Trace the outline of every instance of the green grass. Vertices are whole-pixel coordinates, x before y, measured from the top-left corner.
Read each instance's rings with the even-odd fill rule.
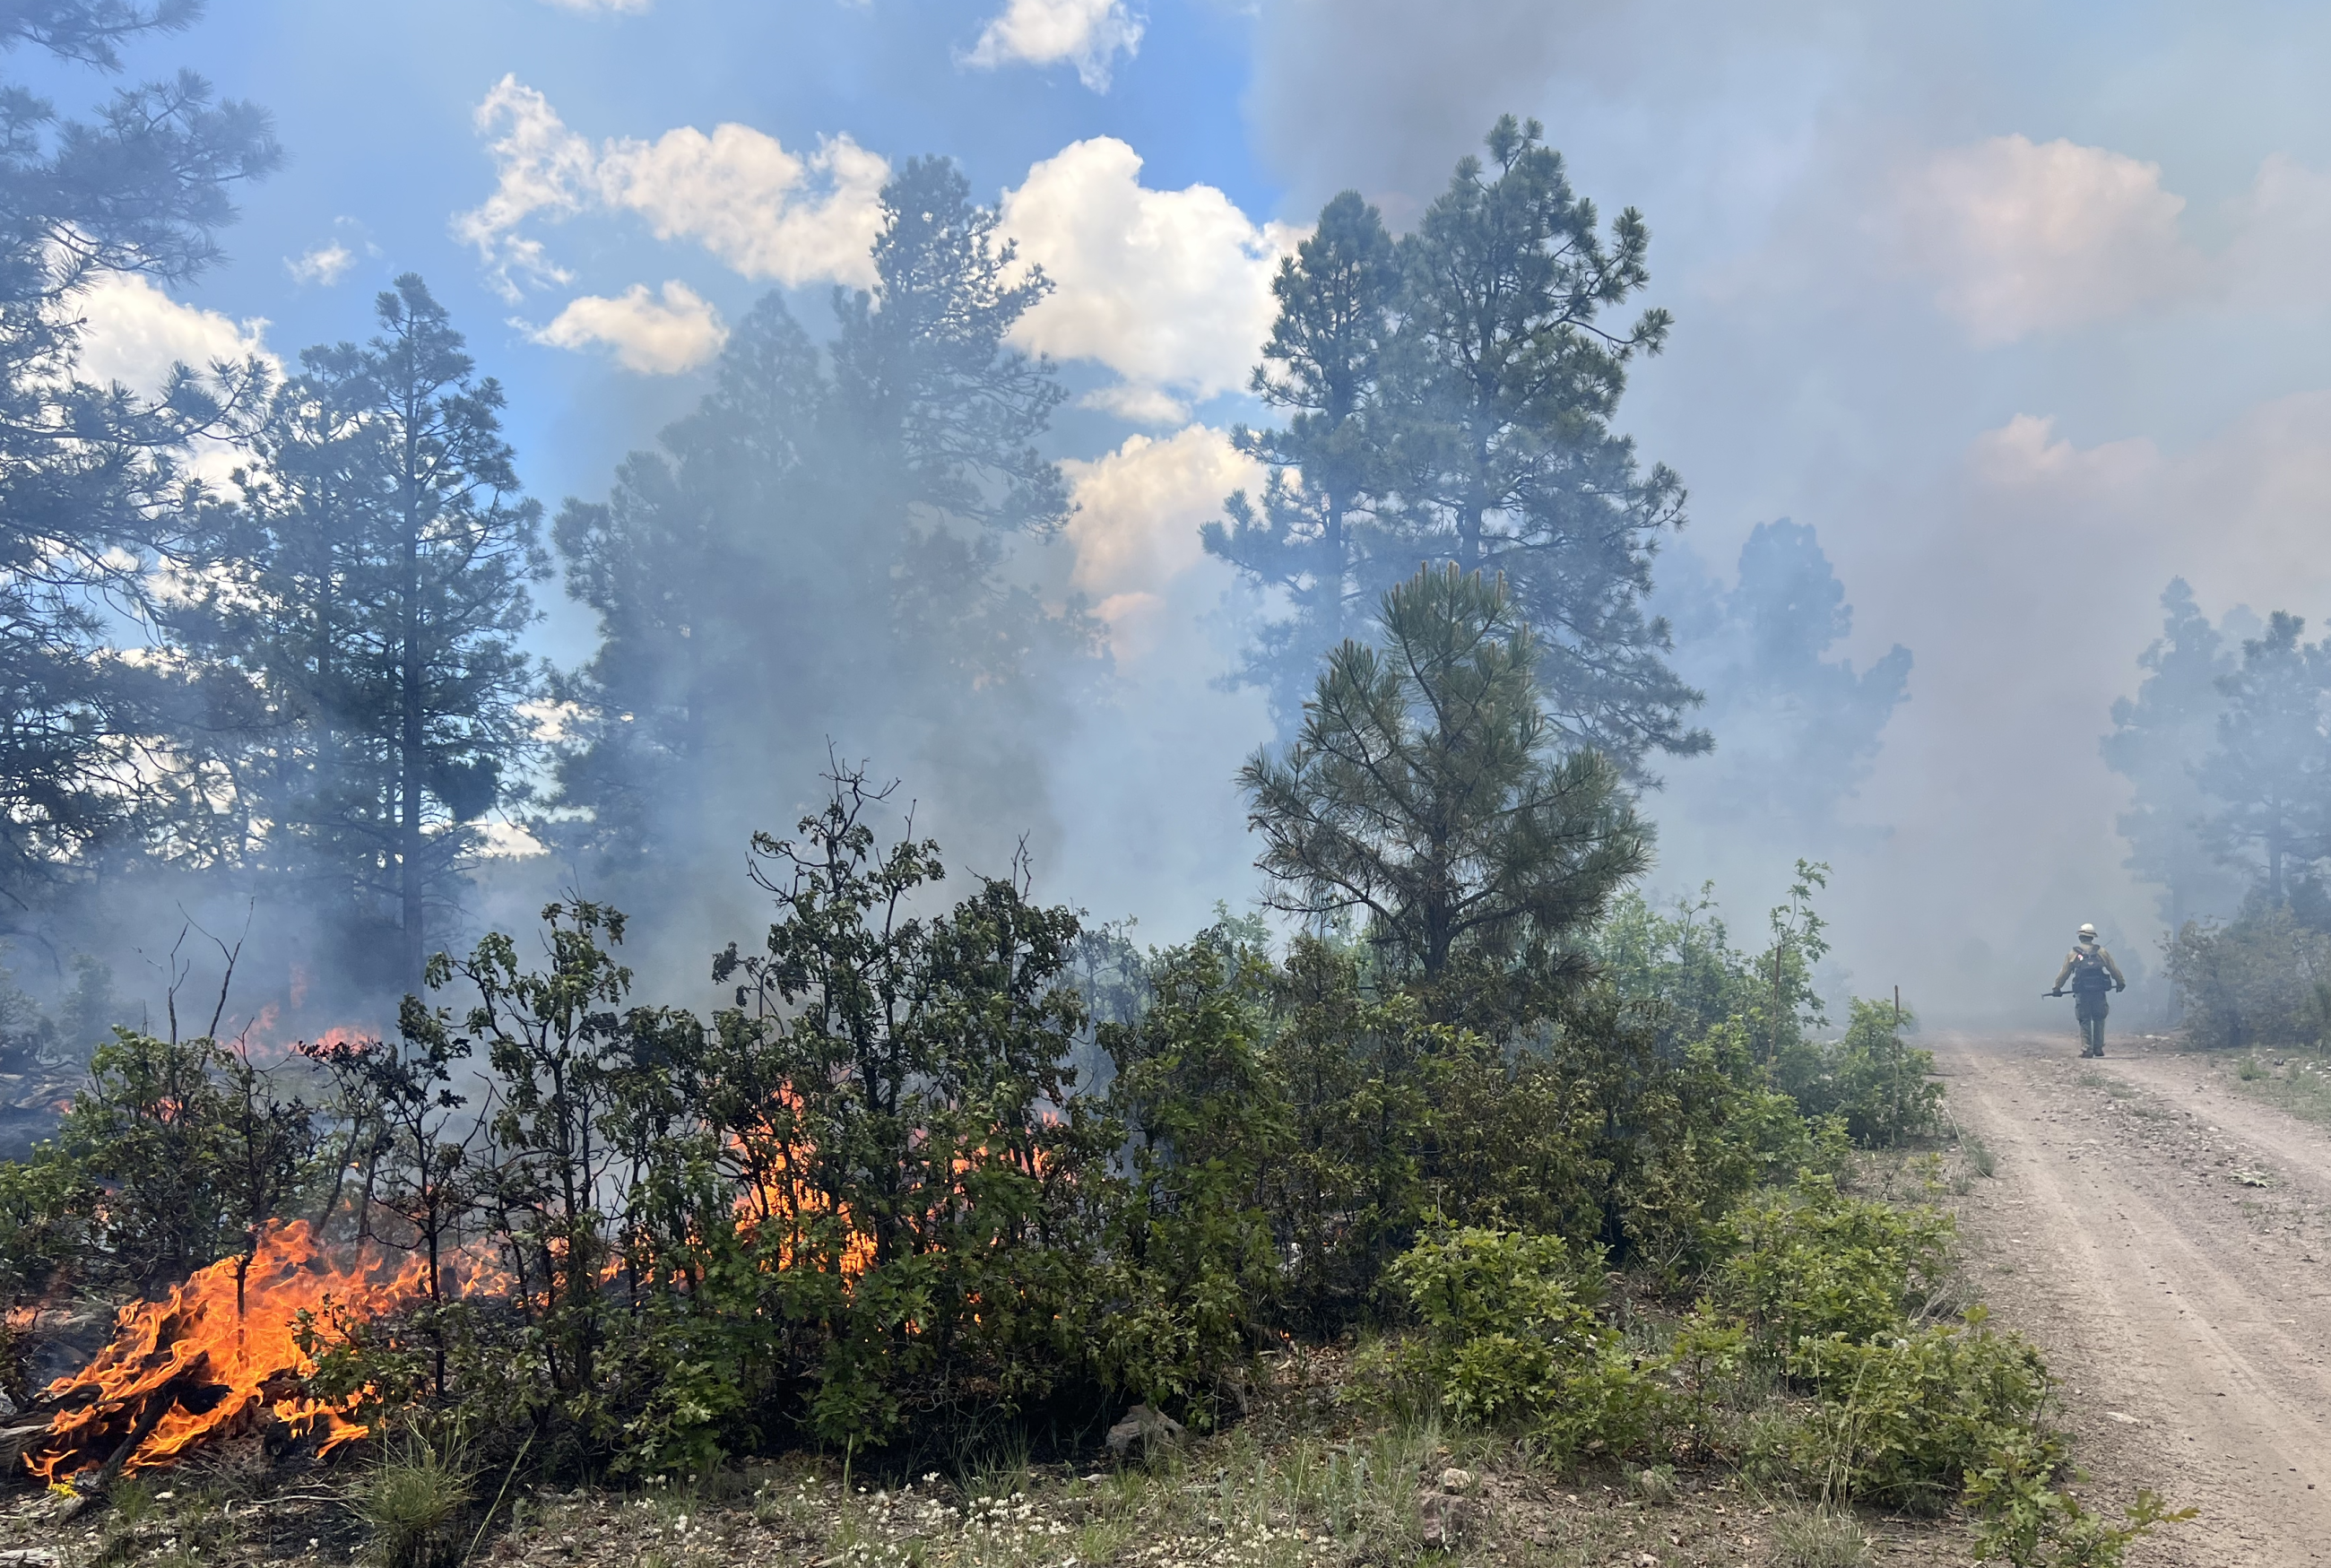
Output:
[[[1858,1568],[1869,1561],[1868,1548],[1859,1525],[1851,1516],[1810,1510],[1778,1516],[1774,1525],[1774,1561],[1784,1568]]]
[[[2234,1091],[2278,1107],[2303,1119],[2331,1126],[2331,1053],[2318,1049],[2292,1050],[2272,1054],[2247,1052],[2234,1061],[2232,1073],[2223,1075]]]
[[[411,1440],[389,1447],[362,1482],[354,1497],[355,1510],[370,1529],[375,1559],[385,1568],[450,1568],[460,1560],[464,1544],[458,1525],[472,1497],[472,1478],[459,1459],[431,1444]]]

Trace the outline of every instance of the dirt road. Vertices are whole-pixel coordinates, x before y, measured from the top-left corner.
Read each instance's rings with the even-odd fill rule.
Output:
[[[2064,1383],[2083,1459],[2107,1499],[2147,1484],[2203,1514],[2139,1550],[2137,1562],[2219,1566],[2331,1563],[2331,1133],[2228,1090],[2209,1060],[2121,1048],[2101,1062],[2079,1061],[2069,1030],[2063,1037],[1946,1037],[1933,1041],[1956,1119],[1996,1153],[1996,1177],[1975,1182],[1961,1206],[1971,1265],[1998,1318],[2040,1342]]]

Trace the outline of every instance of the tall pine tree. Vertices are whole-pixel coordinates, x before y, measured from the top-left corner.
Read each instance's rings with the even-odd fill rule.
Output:
[[[661,451],[630,455],[605,502],[569,501],[554,530],[573,591],[597,612],[605,641],[597,657],[561,682],[577,717],[539,831],[563,846],[585,878],[626,878],[652,864],[732,862],[752,831],[799,813],[789,793],[816,776],[830,742],[850,760],[871,756],[936,787],[963,816],[1023,828],[1031,822],[1035,733],[1061,722],[1051,681],[1094,647],[1092,626],[1073,608],[1051,610],[1006,570],[1015,537],[1047,538],[1069,514],[1063,475],[1035,446],[1063,394],[1049,365],[1007,347],[1011,328],[1050,289],[1040,270],[1026,269],[952,164],[916,158],[886,185],[871,290],[835,293],[836,334],[821,348],[772,295],[727,345],[708,397],[661,435]]]
[[[175,551],[179,453],[195,434],[231,428],[264,385],[256,364],[178,371],[157,397],[86,380],[78,369],[87,295],[100,280],[130,272],[169,282],[192,278],[218,258],[217,233],[234,218],[231,191],[281,161],[265,114],[245,102],[217,102],[202,79],[184,71],[171,79],[117,91],[94,122],[58,119],[52,104],[12,82],[0,81],[0,907],[21,912],[53,878],[69,872],[110,834],[140,827],[140,814],[166,804],[179,769],[166,740],[178,695],[156,666],[123,660],[106,641],[115,614],[147,615],[151,567]],[[109,73],[122,68],[118,48],[146,33],[189,25],[201,8],[186,1],[47,0],[0,8],[0,51],[31,46]]]
[[[547,575],[537,503],[523,497],[499,419],[506,399],[496,380],[478,377],[461,337],[418,275],[404,274],[375,301],[378,332],[366,343],[314,347],[278,401],[260,440],[259,462],[236,476],[236,494],[207,512],[212,557],[198,593],[172,620],[188,651],[246,675],[254,719],[235,763],[257,860],[319,884],[357,928],[394,932],[384,982],[417,986],[430,940],[459,901],[462,873],[480,844],[479,822],[505,796],[532,730],[519,710],[535,685],[517,635],[534,619],[528,585]]]
[[[1573,192],[1560,155],[1543,145],[1541,127],[1505,116],[1488,134],[1489,161],[1460,159],[1448,187],[1396,247],[1399,284],[1388,301],[1338,277],[1375,276],[1351,258],[1373,252],[1363,208],[1339,196],[1335,242],[1299,253],[1280,287],[1281,315],[1259,376],[1297,390],[1321,380],[1308,364],[1318,342],[1374,375],[1360,418],[1297,423],[1251,445],[1281,470],[1302,468],[1304,493],[1352,494],[1337,511],[1338,562],[1326,526],[1233,499],[1231,526],[1208,530],[1207,546],[1261,583],[1288,584],[1288,545],[1308,545],[1294,614],[1266,640],[1263,662],[1308,669],[1335,636],[1312,583],[1344,575],[1350,593],[1375,594],[1428,561],[1498,572],[1542,642],[1539,687],[1552,719],[1571,743],[1594,746],[1641,776],[1651,754],[1692,755],[1711,743],[1685,719],[1701,698],[1668,666],[1669,629],[1642,607],[1659,536],[1682,522],[1683,488],[1665,466],[1640,469],[1632,442],[1611,429],[1632,358],[1660,348],[1670,325],[1666,311],[1647,309],[1622,329],[1604,318],[1648,284],[1648,227],[1632,208],[1621,213],[1604,238],[1595,205]],[[1320,300],[1351,298],[1356,328],[1339,337],[1322,331]],[[1321,440],[1331,422],[1346,445]]]
[[[2261,637],[2244,641],[2241,665],[2218,679],[2225,705],[2216,720],[2217,745],[2195,767],[2194,779],[2216,803],[2203,822],[2204,840],[2229,860],[2253,868],[2266,897],[2278,906],[2288,903],[2294,880],[2331,852],[2331,733],[2326,733],[2326,696],[2331,689],[2331,642],[2304,643],[2304,620],[2278,610]]]
[[[1290,411],[1282,429],[1234,428],[1233,446],[1270,466],[1269,480],[1259,507],[1241,492],[1225,503],[1231,520],[1206,524],[1204,547],[1286,595],[1294,614],[1264,631],[1262,645],[1246,658],[1246,678],[1270,691],[1275,710],[1292,716],[1308,692],[1313,660],[1305,652],[1341,641],[1356,602],[1365,603],[1356,568],[1368,556],[1367,528],[1386,478],[1381,376],[1399,282],[1397,251],[1376,209],[1348,190],[1327,203],[1312,234],[1281,262],[1272,285],[1280,309],[1250,386],[1266,406]]]
[[[2237,669],[2237,657],[2225,647],[2225,635],[2201,612],[2189,584],[2181,577],[2169,583],[2159,600],[2164,614],[2160,633],[2137,658],[2145,675],[2134,698],[2117,698],[2112,708],[2113,729],[2099,744],[2106,765],[2130,781],[2132,807],[2118,816],[2117,828],[2130,846],[2127,869],[2161,889],[2161,915],[2174,932],[2198,916],[2231,914],[2245,889],[2205,837],[2204,822],[2214,803],[2195,776],[2195,763],[2212,750],[2226,699],[2221,683]]]

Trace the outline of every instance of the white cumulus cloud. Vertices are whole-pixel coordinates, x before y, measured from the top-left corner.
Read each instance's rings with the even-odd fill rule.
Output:
[[[2202,280],[2207,263],[2179,231],[2184,198],[2163,188],[2159,166],[2060,138],[2041,145],[2013,134],[1936,154],[1902,190],[1903,237],[1912,250],[1913,264],[1934,279],[1938,304],[1963,323],[1977,344],[1999,344],[2118,316],[2141,304],[2189,290]]]
[[[889,176],[888,163],[845,136],[828,138],[805,156],[752,127],[722,123],[709,134],[690,127],[670,130],[654,141],[614,138],[597,147],[566,125],[541,93],[506,75],[480,103],[475,117],[497,166],[497,187],[485,202],[453,220],[455,236],[477,247],[507,298],[519,298],[521,280],[553,285],[573,280],[526,224],[538,216],[557,220],[589,212],[630,212],[645,218],[660,239],[692,239],[745,277],[796,285],[823,279],[861,284],[872,280],[869,250],[880,226],[879,191]]]
[[[1073,63],[1084,86],[1094,91],[1107,90],[1116,55],[1134,56],[1142,37],[1145,24],[1121,0],[1009,0],[1004,9],[988,22],[965,62],[985,69],[1013,62],[1041,65]]]
[[[1242,385],[1274,317],[1270,284],[1280,257],[1291,251],[1301,232],[1280,223],[1255,224],[1218,188],[1197,184],[1178,191],[1147,189],[1138,182],[1143,160],[1130,146],[1111,137],[1077,142],[1032,166],[1024,184],[1004,195],[1003,227],[1059,286],[1014,328],[1014,342],[1060,359],[1092,359],[1116,371],[1124,380],[1091,400],[1129,418],[1163,424],[1186,418],[1186,400],[1214,395]]]
[[[300,284],[316,283],[328,287],[335,285],[355,263],[357,257],[349,248],[337,242],[330,242],[312,248],[297,257],[285,259],[284,265],[294,281]]]
[[[1234,489],[1260,489],[1265,476],[1260,465],[1236,452],[1222,430],[1194,423],[1166,437],[1136,434],[1099,459],[1063,463],[1077,508],[1063,532],[1074,553],[1071,585],[1100,601],[1104,619],[1110,603],[1156,594],[1204,560],[1199,527],[1220,515],[1223,498]]]
[[[663,284],[660,301],[643,284],[635,284],[616,298],[585,296],[569,302],[550,323],[533,335],[536,341],[570,350],[601,344],[612,349],[618,363],[627,369],[648,375],[675,375],[703,364],[719,352],[728,334],[715,308],[683,283],[673,280]]]
[[[217,361],[237,363],[254,356],[280,368],[263,344],[265,318],[252,318],[238,323],[222,313],[179,303],[147,278],[132,272],[103,275],[77,301],[83,322],[79,368],[83,378],[99,383],[116,382],[147,394],[162,389],[174,365],[183,363],[200,370]]]

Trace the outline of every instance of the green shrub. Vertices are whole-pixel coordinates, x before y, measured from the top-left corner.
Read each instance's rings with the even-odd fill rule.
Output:
[[[2089,1512],[2069,1490],[2056,1484],[2060,1458],[2028,1433],[2017,1433],[1993,1449],[1981,1470],[1969,1476],[1966,1498],[1981,1517],[1976,1534],[1978,1561],[2009,1563],[2016,1568],[2118,1568],[2130,1544],[2163,1523],[2179,1522],[2195,1517],[2194,1508],[2168,1511],[2155,1493],[2142,1488],[2117,1523]]]
[[[2272,905],[2256,897],[2231,923],[2189,921],[2164,943],[2167,974],[2176,990],[2188,1037],[2198,1046],[2213,1049],[2314,1043],[2324,1039],[2331,1007],[2331,936],[2303,923],[2288,906]]]
[[[1110,1380],[1152,1404],[1171,1405],[1204,1425],[1212,1420],[1218,1380],[1254,1353],[1253,1331],[1270,1315],[1280,1282],[1270,1215],[1261,1203],[1270,1179],[1287,1162],[1292,1137],[1283,1090],[1259,1047],[1272,975],[1266,956],[1219,930],[1157,957],[1153,965],[1154,1003],[1137,1024],[1101,1026],[1101,1040],[1117,1066],[1110,1110],[1132,1134],[1128,1190],[1112,1212],[1108,1237],[1105,1294],[1118,1305],[1096,1323],[1095,1348]]]
[[[373,1558],[385,1568],[452,1568],[463,1555],[458,1525],[472,1497],[472,1479],[466,1468],[438,1447],[410,1438],[391,1442],[359,1484],[354,1497],[355,1510],[371,1532]]]
[[[1979,1307],[1962,1322],[1857,1342],[1841,1333],[1800,1340],[1789,1361],[1791,1373],[1814,1388],[1820,1406],[1802,1429],[1796,1462],[1832,1505],[1857,1500],[1908,1511],[1939,1513],[2003,1449],[2022,1443],[2037,1467],[2050,1471],[2065,1459],[2061,1439],[2042,1430],[2040,1419],[2053,1385],[2040,1354],[2020,1337],[1990,1330]]]
[[[1559,1238],[1467,1227],[1430,1238],[1394,1261],[1386,1281],[1417,1317],[1422,1331],[1388,1352],[1379,1371],[1422,1391],[1456,1424],[1518,1429],[1554,1453],[1622,1453],[1640,1448],[1656,1426],[1659,1384],[1597,1313],[1599,1253],[1578,1258]]]
[[[1789,1045],[1775,1058],[1774,1079],[1809,1118],[1834,1115],[1842,1120],[1853,1143],[1862,1147],[1893,1147],[1909,1137],[1936,1131],[1943,1090],[1935,1079],[1933,1053],[1908,1046],[1900,1037],[1901,1027],[1914,1021],[1907,1012],[1898,1014],[1893,1002],[1854,999],[1846,1035],[1832,1043],[1803,1039]]]
[[[1726,1224],[1735,1250],[1717,1271],[1717,1300],[1751,1327],[1767,1355],[1784,1358],[1804,1339],[1837,1336],[1858,1343],[1898,1329],[1935,1295],[1941,1282],[1955,1226],[1948,1215],[1927,1206],[1903,1207],[1841,1196],[1831,1177],[1807,1174],[1793,1190],[1744,1205]]]

